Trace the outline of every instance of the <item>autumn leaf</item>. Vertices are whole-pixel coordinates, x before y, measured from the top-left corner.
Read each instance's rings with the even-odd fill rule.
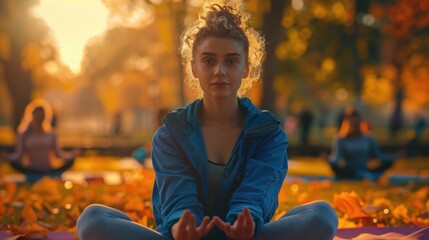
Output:
[[[145,226],[148,226],[148,217],[147,215],[143,215],[141,218],[136,221],[138,223]]]
[[[370,217],[363,210],[363,208],[361,202],[362,202],[357,194],[353,191],[351,192],[343,192],[340,194],[334,194],[333,202],[332,204],[334,208],[342,212],[347,215],[349,219],[353,219],[366,218]]]
[[[17,190],[17,186],[16,183],[10,182],[5,182],[4,185],[5,183],[6,192],[5,201],[3,202],[10,202],[13,198]]]
[[[32,223],[34,224],[24,224],[18,228],[18,229],[20,233],[29,234],[33,236],[38,235],[47,235],[48,231],[49,231],[48,229],[43,227],[36,223]]]
[[[5,214],[5,210],[6,212],[5,206],[4,199],[2,198],[0,198],[0,216],[4,216]]]
[[[37,217],[33,209],[28,202],[24,205],[24,207],[22,213],[22,218],[29,224],[33,224],[37,222]]]
[[[130,211],[142,211],[144,208],[144,204],[142,200],[140,198],[136,197],[131,197],[133,198],[128,199],[124,207],[125,210]]]
[[[392,212],[392,214],[395,218],[400,219],[406,223],[410,221],[410,218],[408,214],[408,210],[406,206],[403,204],[401,204],[395,208],[394,209]]]
[[[49,177],[45,177],[33,184],[31,190],[34,194],[35,193],[42,195],[48,200],[50,200],[54,201],[59,200],[62,198],[62,194],[60,192],[60,187],[63,187],[62,186],[59,181]]]
[[[376,207],[381,209],[382,208],[386,208],[390,210],[394,208],[391,200],[386,198],[375,198],[373,202],[373,205]]]

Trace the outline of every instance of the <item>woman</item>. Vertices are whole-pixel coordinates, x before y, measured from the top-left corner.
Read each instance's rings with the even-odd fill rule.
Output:
[[[395,156],[382,153],[373,137],[369,135],[370,129],[368,122],[364,120],[358,111],[351,107],[345,114],[339,131],[339,135],[335,141],[333,149],[333,156],[330,160],[331,167],[338,179],[362,179],[377,180],[384,172],[386,170],[392,166]],[[376,158],[380,160],[380,164],[376,167],[370,168],[368,163],[372,158]]]
[[[57,135],[51,126],[52,110],[47,102],[43,100],[36,100],[27,105],[22,121],[18,128],[17,138],[15,152],[11,154],[2,153],[3,157],[9,160],[12,167],[16,170],[26,175],[27,181],[34,182],[45,176],[60,177],[62,173],[72,166],[74,162],[74,158],[80,153],[76,150],[69,153],[63,152],[57,141]],[[58,158],[62,159],[65,163],[59,167],[52,166],[52,157],[53,153]]]
[[[156,175],[152,198],[154,215],[157,225],[156,232],[134,223],[124,213],[99,205],[91,205],[82,214],[77,223],[77,231],[81,239],[274,239],[333,239],[337,225],[337,217],[330,205],[324,202],[314,202],[293,209],[279,220],[269,223],[278,205],[277,197],[287,171],[287,158],[286,154],[287,138],[276,117],[267,111],[260,111],[246,98],[241,97],[259,77],[262,57],[264,50],[262,37],[248,25],[248,14],[243,10],[243,6],[215,5],[206,4],[198,21],[186,30],[182,38],[181,52],[188,75],[187,80],[191,87],[197,90],[198,99],[184,108],[178,109],[163,117],[164,125],[160,127],[153,138],[152,159]]]

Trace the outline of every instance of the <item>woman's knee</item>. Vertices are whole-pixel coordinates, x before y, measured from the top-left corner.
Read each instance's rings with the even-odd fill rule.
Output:
[[[312,203],[312,210],[313,214],[312,218],[313,226],[315,226],[321,230],[320,232],[322,233],[326,233],[327,236],[331,236],[331,238],[333,238],[337,230],[338,224],[338,218],[335,211],[332,206],[328,203],[324,201],[317,201]]]
[[[78,219],[76,225],[78,234],[81,239],[93,239],[92,236],[97,234],[97,232],[106,230],[104,225],[105,221],[106,213],[108,210],[105,206],[97,204],[93,204],[86,207]]]

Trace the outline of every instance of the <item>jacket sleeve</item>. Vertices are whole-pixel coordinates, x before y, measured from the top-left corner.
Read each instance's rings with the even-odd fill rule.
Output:
[[[329,160],[331,164],[338,165],[340,164],[340,161],[344,161],[344,150],[343,143],[340,137],[336,137],[334,140],[334,142],[332,148],[332,152],[331,156]]]
[[[158,207],[159,215],[154,217],[161,219],[163,227],[159,230],[166,239],[171,239],[171,226],[178,221],[185,209],[189,209],[196,217],[196,224],[200,225],[203,215],[203,206],[199,200],[198,185],[198,178],[190,165],[189,161],[184,154],[175,140],[168,134],[167,130],[164,126],[159,129],[153,138],[152,159],[154,169],[156,174],[154,190],[153,194],[154,206]]]
[[[263,137],[257,146],[253,154],[249,155],[243,174],[243,178],[240,185],[233,193],[229,206],[229,211],[226,217],[227,222],[233,223],[236,219],[238,214],[246,207],[249,209],[255,223],[255,236],[259,231],[265,222],[268,222],[272,217],[278,205],[278,194],[280,190],[287,172],[288,167],[287,162],[287,154],[286,150],[288,142],[287,137],[280,127],[271,133]]]

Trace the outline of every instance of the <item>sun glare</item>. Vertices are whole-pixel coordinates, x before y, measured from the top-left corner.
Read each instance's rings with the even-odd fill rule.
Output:
[[[34,13],[45,20],[47,24],[51,29],[60,51],[60,55],[63,62],[75,73],[79,73],[83,54],[83,50],[89,39],[102,33],[107,29],[108,10],[106,8],[100,0],[41,0],[39,5],[34,9]]]

